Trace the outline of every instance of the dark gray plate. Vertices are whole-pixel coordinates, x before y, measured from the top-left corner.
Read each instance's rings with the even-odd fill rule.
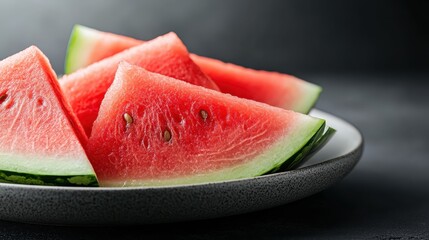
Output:
[[[9,184],[0,184],[0,219],[44,224],[69,225],[141,224],[203,219],[233,215],[272,207],[288,203],[311,195],[321,191],[340,180],[351,171],[361,156],[363,147],[363,138],[357,129],[348,123],[334,116],[318,110],[313,110],[311,115],[326,119],[328,124],[338,131],[326,146],[303,165],[299,169],[247,179],[208,184],[168,187],[146,188],[112,188],[56,187]]]

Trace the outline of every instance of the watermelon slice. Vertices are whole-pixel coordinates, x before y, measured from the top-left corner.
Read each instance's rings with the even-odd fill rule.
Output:
[[[191,57],[198,66],[211,78],[216,82],[222,92],[229,93],[236,96],[261,102],[274,106],[303,113],[308,113],[315,104],[322,90],[319,86],[305,81],[290,75],[273,72],[251,69],[209,58],[199,56],[192,54]]]
[[[123,62],[119,67],[114,81],[104,98],[88,144],[89,156],[102,186],[152,186],[175,185],[212,182],[258,176],[286,166],[291,167],[299,163],[317,144],[322,137],[325,121],[317,118],[225,94],[176,80],[172,78],[147,71],[141,68]]]
[[[238,66],[233,64],[227,64],[220,61],[194,55],[190,56],[195,62],[219,87],[222,92],[231,94],[240,97],[258,101],[279,107],[304,113],[308,113],[316,102],[322,90],[319,86],[305,81],[290,75],[273,72],[255,70]],[[65,69],[66,73],[71,73],[79,69],[101,60],[125,49],[138,45],[141,41],[128,37],[100,31],[79,25],[76,25],[72,32],[65,62]]]
[[[97,116],[100,105],[105,93],[113,81],[119,62],[124,60],[136,65],[146,68],[148,70],[179,79],[194,84],[217,90],[217,85],[201,71],[199,67],[190,59],[188,51],[176,34],[170,33],[132,48],[98,62],[72,74],[63,77],[60,81],[61,87],[65,95],[83,126],[89,137],[91,131],[92,125]],[[75,58],[72,54],[70,58]]]
[[[81,144],[86,144],[87,139],[80,124],[62,95],[54,72],[51,67],[49,62],[40,50],[33,46],[0,62],[0,182],[9,182],[27,184],[56,185],[73,185],[98,186],[96,176],[84,150]]]

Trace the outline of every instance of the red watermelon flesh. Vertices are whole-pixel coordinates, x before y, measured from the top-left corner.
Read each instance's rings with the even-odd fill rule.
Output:
[[[213,59],[191,54],[191,57],[200,68],[211,78],[216,82],[222,92],[231,94],[236,96],[261,102],[271,105],[304,113],[308,113],[316,102],[321,91],[320,87],[290,75],[274,72],[251,69]]]
[[[65,95],[83,126],[89,137],[91,131],[92,125],[97,116],[100,105],[105,93],[113,81],[119,62],[124,60],[136,65],[146,68],[148,70],[172,77],[194,84],[217,90],[217,85],[201,71],[197,65],[190,59],[188,51],[176,34],[170,33],[124,51],[91,65],[72,74],[64,76],[60,81],[61,87]]]
[[[97,185],[97,180],[82,145],[86,144],[87,139],[83,129],[62,94],[57,81],[56,76],[47,59],[39,49],[33,46],[0,62],[0,182],[10,182],[31,184],[66,185]]]
[[[270,104],[270,105],[305,113],[309,112],[317,100],[322,90],[319,86],[305,81],[290,75],[273,72],[255,70],[238,66],[238,65],[224,63],[220,61],[195,55],[190,56],[195,62],[219,87],[222,92],[231,94],[236,96]],[[69,73],[110,56],[118,52],[137,45],[143,41],[128,37],[100,31],[82,26],[76,25],[72,33],[67,54],[65,67],[66,73]]]
[[[256,176],[277,168],[299,152],[324,127],[324,121],[309,116],[221,93],[173,79],[169,77],[150,72],[123,62],[119,67],[114,81],[104,98],[88,144],[90,158],[102,186],[149,186],[187,184],[218,181]]]

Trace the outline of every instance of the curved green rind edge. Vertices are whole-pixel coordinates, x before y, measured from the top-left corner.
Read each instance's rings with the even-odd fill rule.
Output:
[[[82,55],[83,51],[81,46],[83,46],[88,43],[86,37],[85,39],[85,34],[82,33],[85,31],[86,27],[79,25],[74,25],[69,40],[67,48],[65,60],[64,67],[65,74],[69,74],[74,72],[80,68],[86,66],[86,63],[85,63]]]
[[[336,130],[330,127],[326,127],[325,122],[308,142],[297,152],[287,160],[283,162],[283,164],[274,168],[270,171],[264,174],[274,173],[276,172],[292,170],[302,164],[321,149],[331,138],[335,134]]]
[[[311,154],[313,154],[318,151],[326,145],[335,133],[336,131],[334,128],[330,127],[328,127],[328,128],[318,140],[315,144],[315,145],[312,149],[310,153]]]
[[[3,183],[28,184],[33,185],[63,186],[76,186],[95,187],[99,186],[95,175],[80,175],[66,176],[44,175],[30,174],[0,170],[0,182]]]
[[[71,58],[75,59],[76,58],[75,53],[76,55],[75,47],[79,37],[78,30],[78,25],[75,25],[72,30],[69,40],[67,48],[64,66],[65,75],[71,73],[76,70],[76,67],[74,65],[75,61],[72,61]]]
[[[309,97],[306,109],[302,111],[302,113],[307,114],[313,109],[317,102],[323,90],[323,88],[319,86],[314,84],[314,92],[311,94],[307,94],[311,96],[311,98]]]
[[[301,84],[302,91],[300,96],[291,108],[289,105],[290,110],[291,110],[305,114],[308,114],[313,108],[316,104],[323,90],[324,89],[320,86],[302,79],[298,79],[302,81]],[[287,109],[288,109],[287,105],[286,107],[281,107]]]

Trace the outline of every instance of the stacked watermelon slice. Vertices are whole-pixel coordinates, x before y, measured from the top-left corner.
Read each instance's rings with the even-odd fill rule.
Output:
[[[0,182],[52,185],[111,186],[159,186],[204,183],[253,177],[281,170],[288,170],[294,168],[328,141],[334,130],[324,126],[326,121],[306,115],[318,99],[321,87],[289,75],[250,69],[212,59],[191,54],[176,34],[170,33],[146,42],[77,25],[72,32],[67,53],[65,70],[67,75],[58,80],[47,59],[36,47],[31,47],[0,62]]]

